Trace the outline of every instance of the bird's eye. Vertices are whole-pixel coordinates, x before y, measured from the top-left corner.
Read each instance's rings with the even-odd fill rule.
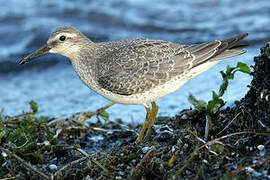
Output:
[[[59,40],[61,41],[65,41],[66,37],[64,36],[60,36]]]

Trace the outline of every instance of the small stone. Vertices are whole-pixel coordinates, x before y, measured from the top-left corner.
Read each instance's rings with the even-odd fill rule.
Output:
[[[124,167],[126,165],[122,164],[118,164],[117,167],[120,168]]]
[[[2,165],[2,167],[6,167],[7,166],[7,162],[4,162]]]
[[[179,147],[175,145],[173,145],[172,148],[172,150],[171,150],[173,154],[178,150],[179,150]]]
[[[88,175],[83,179],[86,180],[92,180],[92,177],[91,179],[89,175]]]
[[[257,146],[258,150],[263,151],[264,149],[264,145],[259,145]]]
[[[133,165],[136,164],[136,160],[134,158],[131,162]]]
[[[58,167],[54,164],[52,164],[48,166],[50,172],[56,172],[57,168]]]
[[[183,120],[187,120],[188,118],[187,114],[185,114],[180,118]]]
[[[170,139],[173,135],[173,133],[167,130],[166,130],[162,132],[156,137],[156,141],[157,140],[161,142],[169,141],[167,140]]]
[[[202,162],[206,164],[208,164],[208,161],[205,159],[203,159]]]
[[[260,156],[265,156],[265,152],[263,151],[261,151],[259,152]]]
[[[45,140],[44,143],[45,146],[47,146],[51,145],[49,141]]]
[[[185,143],[183,146],[184,149],[186,149],[190,146],[189,145]]]
[[[162,125],[164,126],[161,126],[160,130],[163,131],[168,131],[173,132],[174,130],[167,125]]]
[[[3,152],[0,154],[5,158],[8,156],[7,153]]]
[[[254,169],[250,167],[249,168],[248,166],[247,171],[250,173],[254,172]]]
[[[151,148],[152,147],[145,146],[147,147],[143,147],[142,150],[142,151],[144,154],[148,152]]]
[[[124,176],[125,174],[125,172],[121,171],[119,171],[119,175]]]
[[[251,161],[253,162],[251,163],[255,164],[259,161],[255,159]]]
[[[182,151],[180,151],[179,155],[183,155],[185,153]]]

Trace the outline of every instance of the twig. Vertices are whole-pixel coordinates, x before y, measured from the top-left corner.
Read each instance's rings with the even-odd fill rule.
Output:
[[[254,132],[248,131],[244,131],[242,132],[237,132],[229,134],[223,136],[210,141],[198,148],[200,149],[197,150],[201,150],[201,149],[214,143],[217,141],[222,140],[220,139],[224,139],[228,137],[242,134],[249,134]]]
[[[226,125],[224,129],[217,134],[218,136],[220,134],[231,125],[234,120],[242,113],[240,111],[230,122]],[[243,111],[242,110],[242,112],[243,112]]]
[[[235,175],[244,170],[248,170],[246,169],[250,168],[262,165],[265,163],[269,162],[270,160],[270,158],[266,158],[268,159],[265,159],[261,161],[251,165],[244,167],[240,167],[239,169],[231,171],[230,173],[233,175]]]
[[[94,112],[87,112],[80,117],[79,117],[77,121],[80,123],[82,123],[86,120],[90,118],[94,115],[98,115],[102,113],[102,112],[110,107],[116,103],[111,103],[107,105],[101,108],[100,108]]]
[[[205,144],[207,142],[205,141],[196,135],[190,130],[188,130],[189,133],[196,138],[197,141],[202,143]]]
[[[177,116],[178,118],[182,118],[182,116],[185,116],[183,115],[188,114],[193,112],[196,111],[192,109],[190,110],[186,110],[182,112],[178,115]]]
[[[12,123],[10,124],[15,123],[12,121],[16,120],[15,124],[16,123],[17,124],[18,123],[17,120],[28,116],[36,114],[36,112],[27,112],[13,117],[8,117],[7,115],[7,120],[2,123],[6,123],[4,124]]]
[[[89,158],[93,156],[97,154],[95,153],[90,155],[89,156],[86,152],[79,148],[73,148],[84,155],[88,155],[77,160],[71,162],[67,164],[61,168],[56,172],[52,175],[53,178],[58,176],[61,172],[66,170],[68,168],[85,161],[88,160],[92,161],[93,162],[98,166],[107,174],[104,174],[108,176],[109,171],[97,161],[93,159],[91,159]]]
[[[232,136],[244,134],[248,134],[263,135],[270,135],[270,133],[258,133],[250,131],[245,131],[241,132],[237,132],[229,134],[223,136],[210,141],[200,147],[199,148],[200,151],[201,149],[214,143],[217,141],[219,141],[219,140],[227,138]]]
[[[96,164],[98,166],[104,171],[107,176],[109,173],[108,169],[107,169],[101,164],[97,161],[93,159],[88,159],[90,160]],[[90,155],[86,152],[80,148],[75,148],[75,150],[76,150],[82,154],[87,157],[90,157]]]
[[[26,140],[26,142],[20,146],[16,146],[15,148],[15,146],[11,146],[12,148],[19,149],[23,147],[27,144],[28,144],[29,140],[27,137],[27,135],[26,137],[24,132],[24,136]]]
[[[0,180],[6,180],[15,179],[17,177],[12,177],[8,178],[3,178]]]
[[[55,176],[56,178],[61,172],[74,165],[85,161],[90,157],[86,156],[88,157],[83,157],[77,160],[73,161],[72,162],[67,164],[61,168],[51,176],[53,177],[52,180]]]
[[[131,171],[130,177],[139,176],[141,176],[142,171],[143,173],[143,168],[146,168],[147,162],[148,164],[150,160],[155,156],[156,148],[154,147],[152,148],[145,154],[143,158],[138,164],[135,169]]]
[[[0,150],[5,152],[6,153],[10,156],[11,156],[17,160],[21,163],[23,164],[23,166],[27,168],[31,171],[37,174],[41,177],[45,179],[49,179],[48,180],[50,179],[49,176],[46,175],[34,167],[30,164],[25,161],[21,158],[7,149],[6,149],[2,147],[0,147]]]

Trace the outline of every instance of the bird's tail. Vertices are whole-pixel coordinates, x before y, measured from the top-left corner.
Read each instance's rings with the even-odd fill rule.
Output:
[[[248,36],[248,33],[246,33],[221,41],[221,45],[218,47],[218,51],[217,51],[216,55],[215,55],[210,59],[208,60],[213,61],[218,61],[224,59],[225,59],[239,55],[243,54],[247,51],[241,48],[245,45],[236,45],[237,43],[243,39]]]

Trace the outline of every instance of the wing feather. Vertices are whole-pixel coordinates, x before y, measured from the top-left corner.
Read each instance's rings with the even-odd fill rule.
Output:
[[[247,34],[243,34],[232,38],[221,41],[213,41],[206,43],[191,45],[182,45],[160,40],[144,39],[127,40],[108,43],[100,43],[99,45],[101,46],[96,65],[98,69],[96,76],[97,80],[101,87],[115,93],[123,95],[128,95],[145,92],[155,86],[163,84],[175,77],[187,72],[191,69],[209,60],[220,60],[223,58],[235,56],[244,52],[239,50],[239,49],[229,52],[235,45],[240,40],[247,36]]]

